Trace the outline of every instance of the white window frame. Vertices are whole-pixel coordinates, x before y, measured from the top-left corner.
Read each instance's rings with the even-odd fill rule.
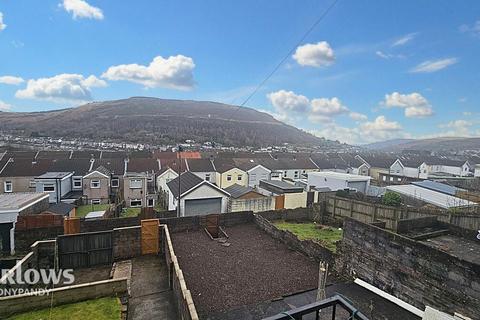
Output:
[[[231,181],[232,179],[232,175],[227,175],[226,179],[227,181]]]
[[[101,204],[101,199],[91,199],[90,202],[90,204],[96,205]]]
[[[142,184],[143,186],[142,179],[136,179],[132,178],[134,179],[129,179],[129,185],[130,189],[142,189]],[[133,185],[131,184],[136,182],[139,182],[139,186],[134,186],[136,185],[131,186]]]
[[[142,199],[130,199],[130,207],[142,207]],[[139,202],[139,205],[132,205],[132,202]]]
[[[147,207],[154,207],[155,205],[155,199],[151,198],[150,198],[148,199],[147,200]],[[150,203],[151,201],[151,205]]]
[[[4,184],[4,192],[7,193],[12,193],[13,191],[13,182],[11,181],[5,181]]]
[[[73,178],[72,180],[73,186],[72,184],[73,189],[82,189],[82,182],[83,184],[82,178]],[[76,187],[76,183],[79,183],[78,187],[77,185]]]
[[[55,192],[56,188],[55,189],[55,184],[51,183],[46,183],[48,184],[43,184],[43,192],[47,192],[50,193]],[[52,190],[45,190],[45,187],[51,187],[54,189]]]
[[[115,188],[119,187],[120,183],[119,182],[119,178],[112,178],[111,181],[111,187]]]
[[[101,187],[101,183],[99,179],[93,179],[95,180],[91,180],[90,183],[90,188],[93,189],[100,189]],[[97,184],[98,182],[98,186],[94,186]]]

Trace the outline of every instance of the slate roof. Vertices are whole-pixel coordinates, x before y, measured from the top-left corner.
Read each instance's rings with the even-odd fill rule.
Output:
[[[392,157],[387,155],[375,154],[361,154],[360,157],[366,161],[370,166],[371,167],[388,169],[396,160],[396,157]]]
[[[183,194],[189,190],[200,184],[204,182],[204,180],[192,173],[187,171],[187,172],[182,173],[180,176],[180,190],[181,194]],[[179,177],[176,178],[168,182],[167,185],[175,198],[178,198],[178,189],[179,189],[178,185],[178,181]]]
[[[159,171],[159,174],[161,174],[167,170],[169,168],[170,168],[176,172],[178,173],[178,163],[179,163],[177,159],[159,159],[161,168]],[[186,159],[182,159],[181,170],[181,172],[185,172],[187,167],[186,164]]]
[[[39,152],[36,157],[36,159],[67,159],[70,157],[71,153],[70,151],[39,151]]]
[[[88,160],[93,158],[95,159],[99,159],[100,157],[101,151],[91,150],[84,150],[82,151],[73,151],[72,156],[71,154],[71,159],[88,159]]]
[[[127,172],[145,173],[149,172],[150,173],[154,173],[159,171],[160,169],[159,163],[158,163],[157,159],[149,158],[130,158],[127,164]]]
[[[189,171],[194,172],[214,172],[215,170],[211,160],[209,159],[186,159],[188,166]]]
[[[250,192],[255,192],[253,188],[239,185],[238,184],[234,184],[224,189],[226,191],[231,195],[231,197],[236,199]]]
[[[19,159],[30,159],[30,160],[34,159],[37,154],[37,151],[8,151],[5,157]]]
[[[4,167],[4,168],[0,174],[1,177],[34,177],[39,176],[43,174],[49,170],[52,164],[52,160],[42,159],[37,161],[33,161],[30,159],[14,159],[13,161],[9,161]]]
[[[50,171],[65,172],[74,172],[74,175],[82,176],[89,172],[91,164],[90,159],[63,159],[54,161],[49,169]]]
[[[281,158],[283,159],[261,159],[260,162],[263,166],[271,170],[294,170],[296,169],[301,170],[314,169],[318,169],[316,165],[309,158],[305,158],[287,159]]]
[[[89,172],[93,172],[96,171],[101,173],[107,176],[110,176],[112,173],[106,168],[102,165],[99,166],[95,168],[95,167]]]
[[[63,215],[66,216],[76,207],[72,204],[60,202],[56,204],[50,206],[46,211],[51,213]]]
[[[233,159],[216,158],[213,162],[216,170],[215,171],[219,173],[223,173],[237,167]]]
[[[101,159],[125,159],[127,156],[126,152],[122,151],[102,151],[101,154]]]
[[[93,164],[92,168],[97,168],[101,166],[105,167],[112,175],[123,175],[125,170],[125,163],[123,158],[111,159],[105,159],[101,158],[103,159],[96,159]]]

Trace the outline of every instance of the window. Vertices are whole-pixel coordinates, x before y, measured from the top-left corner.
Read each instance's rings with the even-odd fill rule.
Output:
[[[101,202],[101,200],[99,199],[92,199],[91,198],[90,203],[95,205],[96,204],[100,204]]]
[[[392,177],[390,177],[390,181],[393,181],[395,179]]]
[[[386,181],[386,176],[383,176],[382,179],[384,181]]]
[[[284,171],[283,174],[284,177],[288,176],[287,175],[287,171]]]
[[[250,176],[250,180],[255,181],[256,179],[256,174],[255,173],[251,173],[253,174],[250,174],[249,178]]]
[[[227,175],[227,181],[231,181],[232,180],[232,176],[231,175]]]
[[[148,199],[147,202],[147,206],[150,207],[154,207],[154,203],[155,203],[154,199]]]
[[[100,188],[100,180],[91,180],[90,185],[91,188],[95,189]]]
[[[205,180],[208,181],[210,181],[210,174],[206,174],[205,176]]]
[[[130,184],[130,188],[133,189],[138,189],[142,188],[142,180],[140,179],[130,179],[129,184]]]
[[[130,202],[130,206],[133,207],[140,207],[142,206],[142,202],[141,199],[131,199]]]
[[[73,188],[76,189],[81,189],[82,187],[82,178],[74,178],[73,181]]]
[[[4,191],[5,193],[9,193],[13,192],[13,185],[11,181],[5,181],[4,184]]]
[[[29,183],[29,187],[31,188],[35,188],[36,187],[36,183],[35,180],[30,180]]]
[[[43,187],[43,191],[46,192],[55,192],[55,188],[54,184],[44,184]]]
[[[297,178],[299,177],[299,172],[297,171],[294,172],[294,177]]]
[[[401,178],[397,178],[397,181],[401,181]]]
[[[117,178],[113,178],[111,181],[111,187],[115,188],[119,187],[119,179]]]
[[[238,181],[241,181],[243,177],[243,175],[238,175],[237,178]]]

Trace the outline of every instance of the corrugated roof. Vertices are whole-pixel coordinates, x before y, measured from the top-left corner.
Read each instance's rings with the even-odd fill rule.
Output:
[[[420,200],[433,205],[446,209],[457,207],[463,207],[476,205],[476,203],[456,197],[450,195],[435,191],[424,188],[411,184],[407,185],[387,186],[386,189],[415,199]]]
[[[239,198],[244,195],[248,193],[253,191],[254,193],[254,189],[253,188],[240,185],[236,184],[234,184],[224,189],[226,191],[230,194],[232,198]]]
[[[420,181],[412,182],[411,184],[424,188],[432,190],[451,195],[455,195],[458,191],[464,191],[464,189],[459,188],[445,184],[439,182],[428,180],[423,180],[425,181]]]

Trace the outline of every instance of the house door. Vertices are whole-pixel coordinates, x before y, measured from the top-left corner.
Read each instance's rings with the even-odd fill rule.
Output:
[[[11,250],[10,233],[10,231],[13,227],[13,223],[4,223],[0,224],[0,251],[1,253],[10,254]]]
[[[143,255],[148,254],[157,254],[159,251],[159,219],[148,219],[141,221],[141,249]]]

